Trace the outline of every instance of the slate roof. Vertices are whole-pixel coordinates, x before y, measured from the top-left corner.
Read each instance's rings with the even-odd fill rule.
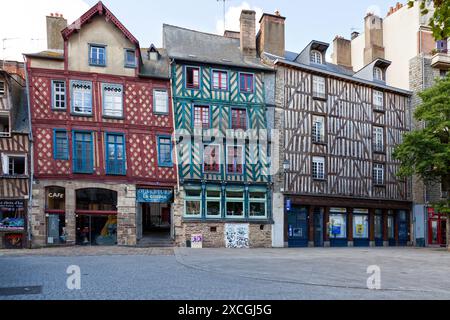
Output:
[[[242,54],[240,48],[240,39],[230,38],[218,35],[201,32],[175,26],[163,24],[163,42],[170,58],[185,61],[197,63],[202,63],[246,68],[273,71],[273,69],[262,63],[260,58],[245,58]]]
[[[159,52],[159,57],[158,61],[153,61],[148,59],[148,49],[142,47],[141,52],[142,56],[142,60],[140,76],[143,77],[147,77],[165,79],[170,79],[170,59],[165,49],[155,49]]]

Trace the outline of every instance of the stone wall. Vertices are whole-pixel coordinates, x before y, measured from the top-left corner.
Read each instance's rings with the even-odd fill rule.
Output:
[[[75,245],[76,239],[76,205],[75,201],[76,197],[76,190],[88,188],[96,188],[112,190],[118,192],[118,225],[117,227],[118,245],[123,246],[134,246],[137,244],[136,233],[136,190],[135,185],[98,183],[93,183],[78,181],[46,181],[42,180],[33,184],[33,192],[31,216],[32,248],[43,247],[47,245],[46,216],[45,212],[46,200],[45,189],[50,186],[61,187],[65,188],[65,195],[66,199],[65,208],[65,212],[67,239],[67,245]]]

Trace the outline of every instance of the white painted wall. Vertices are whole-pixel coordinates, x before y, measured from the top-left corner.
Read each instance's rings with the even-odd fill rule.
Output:
[[[360,34],[357,38],[353,39],[351,44],[352,60],[353,70],[356,72],[360,70],[364,67],[364,58],[365,38],[364,33]]]

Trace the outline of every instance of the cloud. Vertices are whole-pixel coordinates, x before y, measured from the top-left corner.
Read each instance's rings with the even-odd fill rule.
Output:
[[[371,13],[377,16],[381,16],[381,8],[377,5],[371,5],[367,8],[366,13],[367,14]]]
[[[240,15],[242,10],[254,10],[256,13],[257,22],[260,19],[263,13],[263,9],[258,7],[252,7],[248,2],[244,2],[238,6],[233,6],[229,7],[226,13],[225,18],[226,24],[225,29],[227,30],[240,31]],[[216,31],[219,35],[224,33],[224,23],[223,19],[219,19],[216,24]]]
[[[0,59],[16,60],[23,61],[22,53],[26,53],[35,52],[46,49],[46,21],[45,17],[51,13],[62,13],[70,24],[77,19],[91,7],[83,0],[14,0],[10,1],[3,1],[0,13]],[[3,50],[3,39],[8,39],[4,43],[5,50]]]

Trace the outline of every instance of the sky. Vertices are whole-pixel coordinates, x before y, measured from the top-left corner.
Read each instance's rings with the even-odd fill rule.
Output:
[[[385,17],[389,7],[395,5],[396,0],[323,0],[319,1],[291,0],[226,0],[226,28],[230,30],[239,30],[239,18],[241,9],[252,9],[257,12],[258,20],[262,13],[274,13],[277,9],[286,19],[286,50],[299,52],[313,39],[331,43],[336,35],[349,38],[352,31],[362,31],[364,15],[369,11]],[[165,23],[193,29],[205,32],[223,34],[223,0],[120,0],[103,0],[105,4],[138,39],[144,48],[153,43],[158,47],[162,46],[162,24]],[[46,31],[45,16],[51,13],[62,13],[72,23],[98,1],[96,0],[2,0],[2,9],[0,13],[0,59],[21,60],[23,54],[46,49]]]

